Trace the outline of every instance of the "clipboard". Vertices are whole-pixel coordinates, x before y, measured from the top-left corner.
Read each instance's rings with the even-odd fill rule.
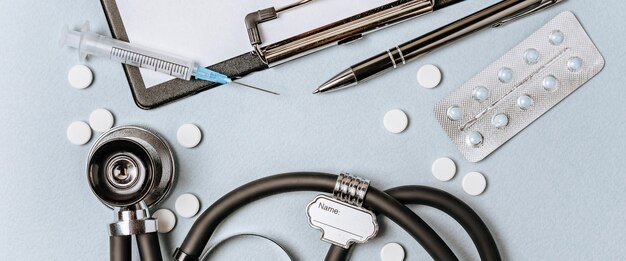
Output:
[[[147,45],[154,45],[156,49],[189,56],[202,65],[213,64],[207,68],[237,79],[253,72],[260,71],[332,45],[349,43],[362,38],[364,34],[428,13],[464,0],[363,0],[355,5],[353,1],[316,1],[305,8],[301,8],[281,14],[289,23],[270,23],[264,26],[270,32],[266,46],[259,50],[257,46],[247,39],[251,29],[244,27],[244,20],[251,11],[256,14],[263,12],[266,3],[260,2],[237,1],[220,3],[200,0],[186,0],[183,5],[181,1],[100,0],[112,35],[116,39]],[[122,65],[136,103],[141,109],[151,109],[176,100],[219,86],[219,84],[196,80],[188,81],[170,78],[154,71]],[[276,2],[291,3],[295,0],[274,0]],[[323,41],[315,38],[325,34]],[[277,24],[287,26],[276,28]],[[188,6],[195,3],[195,7]]]
[[[173,79],[147,88],[140,72],[139,68],[123,64],[123,68],[131,90],[136,105],[142,109],[152,109],[176,100],[202,92],[220,86],[219,84],[205,81],[197,80],[186,81],[181,79]],[[247,52],[233,58],[207,67],[212,70],[220,72],[232,78],[239,78],[251,73],[269,68],[268,65],[262,62],[259,57],[251,52]],[[125,41],[129,41],[129,39],[116,2],[115,0],[101,0],[101,2],[106,19],[113,38]]]

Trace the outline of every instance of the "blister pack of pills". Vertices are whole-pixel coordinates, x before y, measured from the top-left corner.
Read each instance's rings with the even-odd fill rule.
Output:
[[[434,111],[437,120],[468,161],[475,162],[482,160],[565,98],[600,72],[606,62],[574,14],[568,11],[560,14],[521,43],[467,82],[436,105]]]

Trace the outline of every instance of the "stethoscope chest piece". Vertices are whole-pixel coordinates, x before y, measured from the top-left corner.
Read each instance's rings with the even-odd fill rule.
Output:
[[[111,208],[132,206],[141,202],[150,207],[155,205],[165,198],[172,187],[175,179],[175,165],[173,155],[167,142],[153,132],[137,126],[122,126],[111,130],[103,134],[94,144],[90,151],[87,162],[87,174],[90,187],[94,194],[106,205]]]

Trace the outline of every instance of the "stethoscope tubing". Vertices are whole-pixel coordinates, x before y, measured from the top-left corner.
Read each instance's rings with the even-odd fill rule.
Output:
[[[161,252],[158,234],[154,232],[152,233],[140,234],[136,235],[136,240],[140,256],[140,260],[163,260]],[[132,261],[132,256],[131,235],[126,236],[110,236],[110,261]]]
[[[109,241],[110,261],[130,261],[132,258],[132,244],[131,246],[132,241],[131,236],[127,235],[128,236],[110,236]]]
[[[412,204],[429,206],[440,210],[449,215],[459,223],[467,232],[474,243],[482,260],[491,261],[500,261],[501,257],[496,243],[487,226],[473,209],[459,199],[444,191],[426,186],[403,186],[390,189],[384,192],[370,187],[364,203],[371,208],[378,214],[383,214],[401,226],[418,241],[435,260],[458,260],[447,245],[431,227],[404,205]],[[332,174],[299,172],[276,175],[251,182],[232,191],[220,199],[202,214],[191,229],[181,248],[184,253],[184,245],[189,245],[203,249],[221,221],[237,209],[242,207],[246,204],[261,198],[285,192],[312,190],[324,192],[330,192],[334,187],[337,176]],[[137,241],[141,260],[162,260],[157,233],[137,235]],[[131,261],[131,236],[111,236],[111,261]],[[331,246],[325,259],[327,261],[338,261],[347,260],[350,250],[335,246]],[[199,233],[208,236],[193,239]],[[424,242],[422,236],[429,236],[428,240]],[[193,240],[206,240],[206,242],[194,241]],[[295,181],[299,185],[292,185]]]
[[[262,198],[281,193],[299,191],[315,191],[331,193],[335,186],[337,175],[311,172],[296,172],[271,176],[248,183],[230,192],[218,200],[199,216],[186,237],[178,251],[182,251],[187,256],[197,260],[219,224],[232,213],[249,203]],[[412,211],[392,197],[376,188],[370,187],[366,196],[364,205],[376,212],[386,216],[410,233],[435,260],[458,260],[454,253],[435,231],[424,221]]]

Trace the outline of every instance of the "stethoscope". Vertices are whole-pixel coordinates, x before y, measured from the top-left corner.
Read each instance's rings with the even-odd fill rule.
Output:
[[[106,205],[115,211],[115,221],[109,225],[110,247],[110,261],[124,261],[131,260],[131,237],[135,236],[141,260],[162,260],[158,236],[156,220],[150,217],[149,208],[154,207],[165,198],[175,183],[175,163],[172,151],[166,141],[150,130],[135,126],[123,126],[108,131],[97,140],[90,151],[87,163],[87,173],[89,184],[94,194]],[[383,191],[370,187],[361,198],[363,205],[377,214],[386,216],[405,230],[436,260],[459,260],[446,243],[429,225],[406,206],[415,204],[429,206],[440,210],[454,218],[467,232],[477,248],[482,260],[502,260],[494,239],[485,223],[467,204],[447,192],[434,188],[423,186],[404,186]],[[263,198],[283,193],[299,191],[314,191],[337,194],[338,181],[344,176],[324,173],[308,172],[296,172],[270,176],[253,181],[238,188],[221,197],[198,217],[182,244],[173,254],[174,260],[181,261],[199,261],[209,241],[220,223],[232,213],[250,203]],[[347,260],[350,250],[332,244],[324,260],[331,261]]]

